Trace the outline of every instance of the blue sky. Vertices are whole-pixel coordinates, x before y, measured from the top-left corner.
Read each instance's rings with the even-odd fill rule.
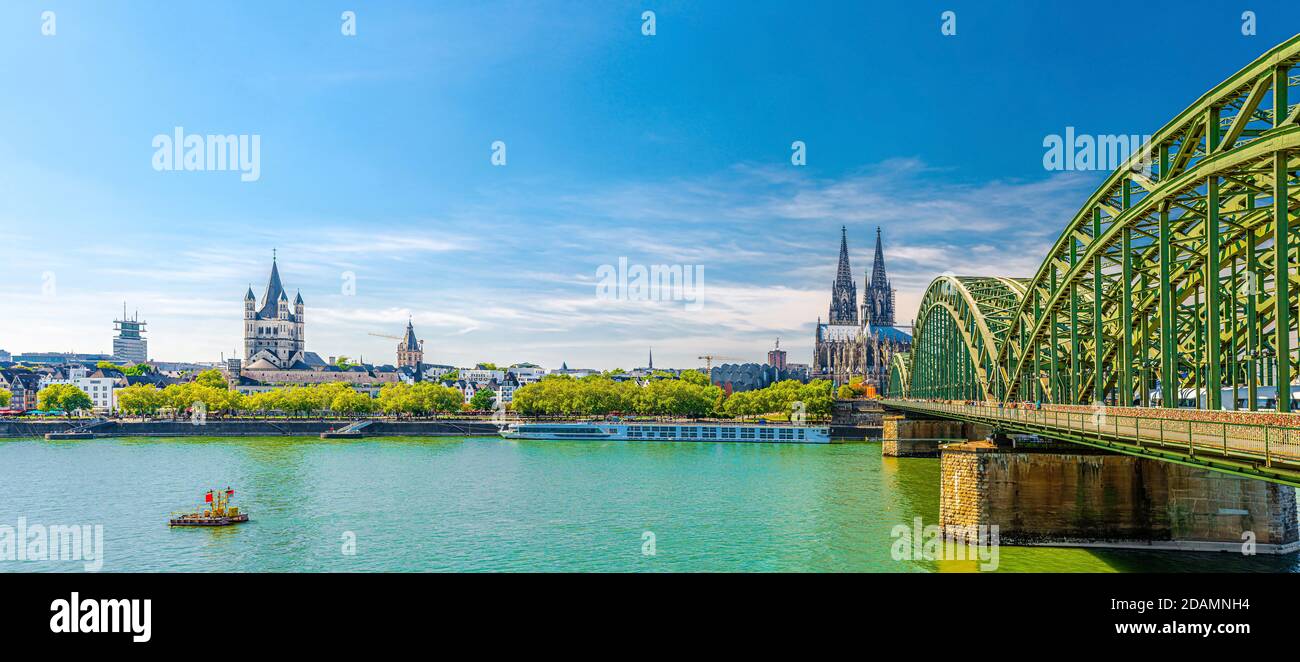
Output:
[[[241,348],[241,295],[251,283],[260,296],[275,247],[286,286],[306,299],[308,350],[391,363],[394,342],[367,333],[397,334],[411,315],[431,363],[520,362],[605,368],[641,366],[651,345],[658,365],[687,367],[703,352],[759,360],[778,335],[794,361],[809,361],[814,321],[826,314],[841,224],[848,226],[855,277],[863,289],[876,225],[882,226],[902,320],[911,319],[926,283],[940,272],[1027,276],[1103,173],[1044,171],[1043,138],[1072,126],[1082,134],[1149,134],[1218,82],[1300,28],[1300,6],[1278,2],[908,2],[342,2],[6,2],[0,13],[0,242],[0,348],[12,351],[107,352],[123,300],[150,322],[151,356],[164,360],[214,360]],[[260,135],[260,179],[245,183],[233,172],[158,172],[151,167],[153,137],[179,126],[194,134]],[[702,310],[689,310],[679,302],[608,301],[596,298],[597,269],[624,256],[632,263],[703,266]],[[340,14],[355,11],[357,36],[342,36]],[[957,13],[957,35],[939,33],[944,10]],[[790,144],[807,144],[807,166],[792,166]],[[491,143],[506,143],[507,166],[491,165]],[[1257,35],[1241,35],[1244,10],[1256,12]],[[640,33],[645,9],[656,13],[656,35]],[[43,37],[41,12],[54,11],[56,34]],[[356,294],[344,294],[345,274],[355,274]]]

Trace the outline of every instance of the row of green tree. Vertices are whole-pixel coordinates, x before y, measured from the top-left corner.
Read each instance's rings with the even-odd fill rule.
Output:
[[[818,380],[805,384],[792,380],[780,381],[762,389],[727,394],[698,371],[687,371],[678,378],[653,379],[643,387],[632,381],[617,381],[600,374],[577,379],[566,375],[552,375],[516,390],[510,408],[523,416],[580,416],[623,415],[742,418],[775,414],[789,418],[803,416],[814,419],[829,417],[833,398],[830,381]],[[467,404],[458,388],[427,381],[413,385],[394,383],[383,386],[375,398],[339,382],[307,386],[288,386],[247,395],[229,389],[218,371],[199,374],[195,381],[158,388],[151,384],[135,384],[117,390],[117,408],[130,415],[184,414],[198,407],[211,414],[250,414],[275,412],[303,416],[328,414],[346,416],[380,413],[392,415],[429,415],[467,410],[484,411],[494,408],[495,393],[485,389],[477,391]],[[91,397],[73,384],[54,384],[38,392],[38,406],[43,409],[69,412],[92,409]],[[0,389],[0,406],[8,402],[8,392]]]
[[[515,390],[511,408],[523,416],[596,416],[614,414],[657,416],[710,417],[742,417],[775,414],[820,418],[830,414],[832,398],[830,381],[820,380],[805,384],[792,380],[781,381],[759,390],[735,392],[728,397],[721,387],[710,384],[707,376],[697,371],[686,371],[677,379],[652,380],[643,387],[632,381],[617,381],[603,375],[593,375],[578,379],[565,375],[551,375]]]
[[[107,361],[101,361],[96,364],[97,369],[104,370],[114,370],[120,372],[124,375],[133,376],[139,376],[152,374],[155,370],[147,364],[120,365]]]
[[[233,390],[213,386],[197,381],[172,385],[160,389],[142,383],[118,389],[118,406],[123,412],[134,415],[152,415],[169,412],[178,413],[190,410],[199,402],[208,413],[258,413],[279,412],[291,415],[362,415],[376,413],[418,415],[455,412],[466,408],[484,410],[492,408],[494,394],[490,391],[478,391],[467,405],[460,391],[451,387],[430,383],[407,384],[397,383],[388,384],[381,388],[377,398],[356,390],[346,383],[335,382],[308,386],[289,386],[245,395]]]

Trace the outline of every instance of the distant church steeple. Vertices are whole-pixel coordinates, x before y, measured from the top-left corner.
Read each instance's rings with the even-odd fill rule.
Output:
[[[423,360],[423,340],[417,339],[413,327],[413,321],[408,317],[408,323],[403,337],[397,346],[397,367],[409,366],[417,370],[417,376]]]
[[[848,255],[846,227],[842,226],[842,233],[839,260],[836,276],[832,289],[832,294],[828,319],[828,325],[857,325],[858,319],[856,288],[852,278]]]
[[[649,357],[648,370],[653,371],[654,367],[653,366],[653,351],[651,347],[649,350]]]

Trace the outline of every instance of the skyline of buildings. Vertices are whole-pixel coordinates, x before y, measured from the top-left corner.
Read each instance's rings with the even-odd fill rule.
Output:
[[[123,299],[147,316],[151,356],[174,361],[242,356],[240,319],[228,316],[230,293],[243,294],[250,273],[263,274],[271,245],[287,251],[281,274],[311,304],[312,344],[322,354],[387,355],[392,344],[366,334],[398,332],[410,317],[440,364],[489,359],[627,368],[652,344],[664,365],[690,365],[703,353],[760,359],[778,334],[793,360],[806,362],[835,264],[824,259],[826,244],[842,223],[864,238],[866,228],[883,225],[899,322],[911,317],[925,286],[936,273],[1032,275],[1062,219],[1071,218],[1105,173],[1043,170],[1043,137],[1072,126],[1085,133],[1148,134],[1234,63],[1248,61],[1259,45],[1245,38],[1215,56],[1170,39],[1160,47],[1192,60],[1180,79],[1152,81],[1150,103],[1119,109],[1085,88],[1065,84],[1074,62],[1058,77],[1019,68],[990,83],[987,72],[1030,60],[1046,44],[1079,39],[1084,32],[1061,20],[1059,33],[1025,31],[1025,41],[991,48],[982,30],[939,42],[948,55],[932,60],[899,60],[917,35],[900,29],[863,42],[858,25],[909,24],[909,8],[836,7],[830,38],[787,50],[786,37],[761,28],[790,14],[765,6],[740,16],[719,6],[681,6],[660,17],[672,28],[651,39],[630,28],[626,10],[612,5],[564,21],[577,36],[534,29],[546,10],[530,6],[503,18],[478,5],[450,14],[431,7],[371,7],[361,36],[327,38],[311,21],[285,21],[275,8],[249,5],[225,15],[247,31],[217,30],[210,47],[230,60],[144,59],[117,35],[145,31],[176,53],[189,46],[168,25],[203,24],[210,12],[199,6],[138,14],[86,6],[77,22],[104,28],[51,38],[17,31],[0,48],[14,60],[75,41],[96,58],[7,71],[12,89],[47,89],[52,98],[79,98],[89,84],[111,89],[96,108],[18,97],[0,111],[7,125],[29,127],[4,146],[5,224],[11,246],[0,293],[14,308],[0,328],[0,347],[13,351],[111,352],[107,338],[87,332],[119,313]],[[703,311],[627,302],[600,302],[591,297],[597,267],[625,257],[631,264],[702,266],[708,276]],[[261,135],[260,178],[246,183],[234,172],[154,171],[151,140],[181,125],[188,135]],[[973,102],[960,116],[902,108],[919,81],[940,79]],[[1041,113],[991,133],[1006,89],[1030,90]],[[1046,5],[995,19],[1032,24],[1073,9]],[[718,77],[768,60],[788,86],[760,76]],[[1090,53],[1081,76],[1128,61],[1101,51]],[[433,23],[446,31],[436,43],[409,38],[411,26]],[[508,144],[509,165],[491,165],[490,144]],[[1275,39],[1282,21],[1261,22],[1259,41]],[[791,142],[807,144],[806,165],[791,164]],[[894,63],[855,74],[845,61]],[[871,90],[897,88],[883,109]],[[865,266],[871,259],[868,241],[851,258]],[[971,6],[965,22],[999,12]],[[157,95],[157,81],[190,81]],[[247,99],[222,93],[250,85]],[[876,112],[899,119],[882,126]]]
[[[245,369],[278,370],[315,368],[333,362],[335,356],[353,356],[346,352],[330,353],[330,361],[324,361],[319,352],[306,351],[305,304],[300,288],[291,302],[280,275],[277,251],[273,249],[271,270],[260,300],[249,285],[243,298],[243,357],[241,363]],[[121,319],[114,319],[113,353],[109,354],[74,352],[14,351],[13,357],[40,363],[62,363],[78,361],[142,362],[148,359],[147,342],[144,336],[146,322],[140,321],[138,311],[129,317],[124,304]],[[874,266],[859,310],[850,276],[847,292],[854,320],[860,312],[864,320],[874,310],[875,319],[893,322],[895,294],[884,273],[882,245],[878,226]],[[414,365],[423,360],[425,340],[414,338],[413,318],[418,312],[414,311],[407,317],[407,327],[399,343],[396,365]],[[780,349],[778,338],[777,347],[766,346],[749,356],[727,358],[734,361],[773,365],[773,351],[778,351],[784,366],[789,349]],[[218,364],[234,358],[223,353],[218,357],[184,357],[177,363]],[[681,367],[694,367],[709,347],[705,346],[698,350],[684,350]],[[793,361],[791,365],[810,365],[823,345],[816,341],[808,354],[809,362]],[[611,365],[601,363],[596,370],[629,369],[636,363],[627,362]],[[840,271],[846,267],[847,246],[842,245]],[[845,298],[839,285],[831,295]],[[369,332],[369,336],[392,337],[381,333]],[[593,364],[574,352],[580,362]],[[559,360],[567,365],[569,354]],[[480,358],[494,362],[489,355]],[[468,361],[451,362],[470,365]],[[472,343],[461,343],[462,349]],[[357,352],[356,357],[363,358],[364,354]],[[844,277],[837,274],[837,283]]]

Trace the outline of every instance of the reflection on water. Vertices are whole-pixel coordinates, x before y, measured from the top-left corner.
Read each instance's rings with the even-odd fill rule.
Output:
[[[19,518],[42,524],[104,524],[107,571],[781,571],[976,572],[980,561],[895,560],[891,554],[894,526],[938,522],[938,460],[881,458],[878,444],[815,446],[743,444],[506,441],[501,439],[403,438],[353,440],[192,438],[188,439],[109,439],[57,442],[34,440],[0,441],[0,525],[14,526]],[[1296,571],[1298,555],[1245,557],[1235,554],[1001,547],[999,571]],[[236,504],[251,514],[251,523],[228,528],[167,528],[167,514],[197,506],[207,488],[234,487]],[[81,563],[0,561],[0,571],[81,571]],[[654,556],[643,553],[644,533],[654,533]],[[355,536],[355,554],[346,554],[349,535]]]

